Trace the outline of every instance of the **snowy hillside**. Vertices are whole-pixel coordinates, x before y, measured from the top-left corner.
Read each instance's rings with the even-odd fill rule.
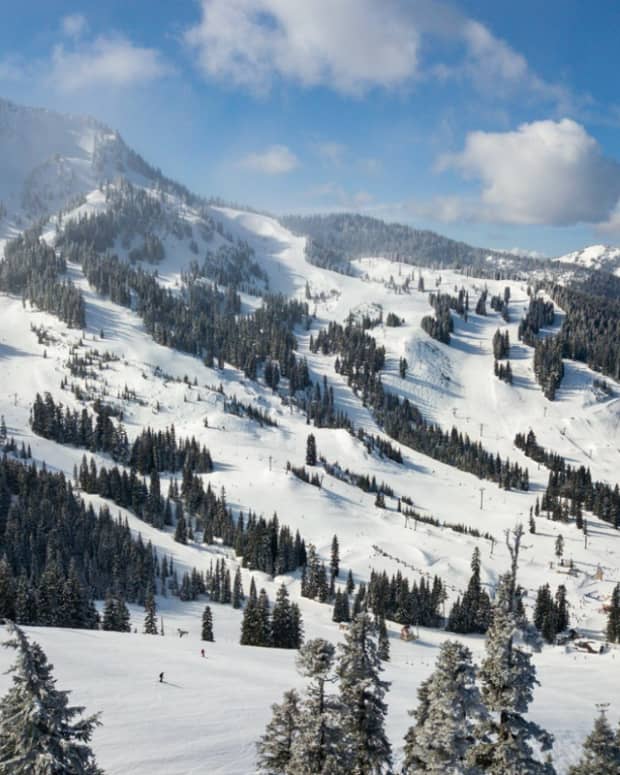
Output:
[[[334,533],[340,545],[340,591],[350,570],[356,585],[369,582],[371,571],[402,574],[416,584],[440,576],[447,591],[444,614],[467,588],[473,550],[480,549],[482,586],[492,595],[511,561],[504,536],[519,520],[526,526],[547,485],[550,472],[514,446],[515,435],[535,429],[538,444],[563,456],[569,465],[589,467],[593,479],[614,487],[617,481],[620,384],[575,361],[564,359],[564,375],[554,401],[546,400],[534,374],[533,349],[519,340],[518,328],[530,302],[527,280],[476,278],[459,271],[401,264],[378,254],[353,260],[348,276],[308,263],[305,237],[295,235],[273,218],[191,199],[130,167],[131,154],[117,135],[94,121],[20,108],[0,100],[0,168],[0,197],[8,207],[6,238],[20,231],[19,216],[46,214],[41,240],[67,259],[65,274],[84,300],[84,327],[73,328],[12,292],[0,293],[0,409],[10,437],[30,448],[35,463],[72,480],[86,449],[46,438],[31,429],[31,409],[37,393],[80,413],[100,399],[121,415],[130,444],[148,427],[160,432],[174,424],[177,437],[193,437],[209,449],[215,467],[198,477],[237,514],[251,510],[298,531],[327,563]],[[255,744],[284,690],[302,683],[295,669],[295,651],[238,645],[242,613],[226,604],[213,603],[215,642],[206,644],[206,659],[201,658],[200,619],[207,597],[189,602],[157,594],[166,636],[40,627],[26,628],[54,662],[60,687],[74,689],[74,701],[104,715],[92,745],[108,775],[187,775],[200,772],[241,775],[254,772]],[[201,348],[174,347],[162,321],[148,319],[138,289],[142,271],[168,292],[167,302],[213,292],[223,308],[237,291],[241,307],[225,319],[232,329],[266,303],[267,291],[308,305],[308,314],[293,324],[294,357],[308,365],[307,399],[318,388],[353,427],[311,424],[303,389],[291,397],[289,376],[267,385],[266,363],[219,361]],[[588,541],[574,523],[546,519],[542,511],[524,540],[519,577],[529,615],[541,584],[566,585],[571,625],[598,648],[604,643],[605,606],[620,578],[620,547],[614,526],[588,512]],[[528,470],[529,489],[508,488],[405,445],[387,434],[370,402],[334,364],[343,355],[314,346],[321,331],[352,320],[369,322],[365,330],[386,353],[380,379],[384,389],[417,407],[425,420],[449,432],[452,426],[492,454]],[[612,644],[606,654],[584,653],[571,645],[546,645],[534,658],[541,686],[536,689],[530,715],[555,735],[554,763],[561,774],[574,762],[600,702],[614,702],[620,692],[619,647]],[[333,605],[301,596],[301,569],[277,576],[243,567],[239,556],[218,537],[204,544],[200,530],[184,544],[174,540],[175,526],[150,524],[133,510],[78,488],[81,497],[126,519],[133,534],[173,561],[178,573],[207,570],[219,558],[241,573],[246,594],[252,577],[273,601],[282,582],[301,609],[306,636],[342,641],[342,631],[332,619]],[[420,627],[417,641],[399,640],[401,625],[388,620],[391,649],[388,729],[398,761],[419,684],[431,673],[440,643],[456,636],[439,628]],[[96,289],[90,244],[79,253],[79,224],[102,241],[98,256],[118,255],[129,271],[122,304]],[[433,313],[428,292],[468,295],[471,310],[465,315],[447,312],[454,325],[449,345],[429,336],[421,321]],[[498,328],[509,333],[512,385],[495,377],[493,337]],[[320,461],[307,469],[320,477],[320,487],[305,482],[289,469],[305,465],[308,433],[314,434]],[[592,266],[619,257],[610,249],[589,249],[556,260]],[[508,323],[497,309],[474,312],[481,294],[504,299],[509,288]],[[351,474],[373,477],[386,488],[384,501],[355,483]],[[478,662],[485,648],[482,635],[463,635]],[[183,474],[160,472],[162,495],[168,494]],[[380,453],[379,442],[391,442],[403,455],[400,463]],[[541,328],[541,338],[557,332],[565,314],[558,307],[553,326]],[[131,624],[141,633],[144,610],[134,603]],[[115,465],[109,454],[92,452],[97,467]],[[265,328],[256,333],[255,353],[273,332]],[[405,517],[402,505],[409,503],[420,519]],[[12,655],[2,650],[0,670],[8,668]],[[561,565],[556,548],[560,534],[565,544]],[[608,718],[616,724],[620,710],[612,706]],[[162,670],[168,683],[156,682]],[[11,680],[2,675],[0,690]]]
[[[560,263],[575,264],[583,268],[592,269],[598,269],[617,274],[620,269],[620,248],[607,245],[592,245],[556,258],[552,260]]]

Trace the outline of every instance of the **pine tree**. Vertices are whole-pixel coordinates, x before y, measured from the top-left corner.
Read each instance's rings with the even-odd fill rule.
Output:
[[[343,708],[342,726],[349,753],[349,772],[353,775],[380,775],[391,770],[391,747],[384,728],[387,707],[384,698],[390,684],[380,679],[382,668],[374,635],[374,628],[370,615],[364,612],[356,617],[345,635],[345,643],[339,645],[339,658],[337,670],[340,681],[340,701]]]
[[[145,604],[144,634],[158,635],[157,619],[157,609],[152,587],[150,585],[147,590]]]
[[[607,639],[613,643],[620,642],[620,583],[614,587],[614,589],[612,593],[606,631]]]
[[[580,762],[569,769],[568,775],[618,775],[620,771],[620,742],[611,728],[604,712],[601,712],[595,721],[593,730],[583,742],[583,753]]]
[[[74,721],[75,717],[82,715],[84,708],[68,704],[68,691],[57,690],[52,673],[53,665],[49,664],[45,654],[38,644],[30,643],[19,627],[9,624],[11,636],[5,645],[17,649],[17,660],[13,668],[13,685],[0,701],[0,775],[49,775],[57,773],[80,773],[84,775],[102,775],[89,744],[95,727],[100,724],[97,714]]]
[[[353,570],[349,569],[346,585],[346,590],[348,594],[352,594],[353,593],[355,589],[355,585],[353,577],[352,571]]]
[[[552,775],[556,772],[549,762],[541,762],[536,758],[530,742],[533,737],[543,752],[550,750],[553,740],[551,735],[532,721],[524,717],[533,698],[533,690],[536,683],[536,671],[531,659],[531,655],[515,645],[515,614],[499,605],[494,608],[492,623],[487,634],[486,647],[487,655],[481,666],[480,675],[482,687],[481,692],[485,706],[492,716],[482,727],[474,758],[476,764],[491,775]]]
[[[282,584],[278,590],[273,610],[271,622],[271,646],[278,648],[296,648],[297,646],[295,635],[292,608],[286,587]]]
[[[290,772],[288,766],[291,759],[294,741],[298,733],[298,728],[300,712],[300,699],[298,693],[293,689],[284,693],[282,704],[272,704],[272,717],[266,728],[265,733],[257,744],[258,755],[257,760],[258,772],[267,775],[286,775]]]
[[[378,639],[378,652],[379,658],[383,661],[389,661],[390,657],[390,645],[388,632],[385,617],[380,616],[377,623]]]
[[[309,640],[301,649],[297,658],[297,668],[301,675],[310,681],[306,689],[298,720],[298,733],[293,742],[288,773],[299,775],[340,775],[346,773],[345,743],[339,725],[341,708],[337,697],[328,693],[327,686],[334,681],[333,669],[335,652],[334,645],[322,639]]]
[[[306,451],[306,464],[309,466],[316,466],[317,460],[317,456],[316,441],[315,437],[312,433],[307,436]]]
[[[203,611],[202,620],[202,625],[201,638],[203,641],[212,642],[214,641],[213,628],[213,618],[211,608],[207,605]]]
[[[187,544],[188,537],[187,532],[187,526],[182,507],[179,503],[177,506],[177,519],[174,537],[174,540],[182,544]]]
[[[446,641],[441,645],[433,674],[423,683],[418,691],[419,707],[410,713],[417,723],[408,730],[405,740],[403,775],[426,773],[430,775],[443,775],[447,773],[459,773],[463,775],[473,775],[478,771],[469,762],[478,727],[487,717],[475,680],[475,671],[470,650],[457,641]]]
[[[334,535],[332,541],[331,548],[330,569],[332,578],[337,578],[339,575],[339,545],[338,540],[336,535]]]
[[[243,588],[242,581],[241,572],[238,566],[235,573],[233,584],[232,597],[232,607],[236,609],[241,608],[243,600]]]

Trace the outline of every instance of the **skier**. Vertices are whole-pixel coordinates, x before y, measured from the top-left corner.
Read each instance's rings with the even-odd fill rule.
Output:
[[[204,659],[205,655],[205,650],[203,647],[201,650],[201,655]]]
[[[159,682],[163,682],[164,676],[164,672],[161,672],[159,675]]]

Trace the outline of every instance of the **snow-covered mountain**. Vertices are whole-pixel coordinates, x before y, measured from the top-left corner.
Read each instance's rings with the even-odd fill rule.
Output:
[[[482,587],[492,594],[511,561],[504,533],[539,512],[523,542],[520,578],[530,616],[540,585],[566,586],[572,625],[597,649],[604,641],[605,607],[620,576],[620,545],[613,525],[587,511],[588,535],[577,529],[566,498],[559,519],[547,519],[541,505],[550,471],[514,446],[515,435],[535,428],[538,444],[589,470],[593,480],[613,486],[617,480],[620,383],[576,361],[563,359],[564,375],[553,402],[546,399],[534,374],[534,349],[519,341],[519,325],[530,303],[529,275],[521,270],[507,279],[465,271],[447,254],[441,266],[402,261],[397,248],[348,258],[346,273],[334,271],[308,250],[308,239],[271,217],[208,202],[161,176],[99,122],[0,103],[0,198],[6,203],[10,237],[42,216],[41,239],[67,262],[56,288],[69,278],[83,301],[85,325],[71,328],[41,289],[28,287],[23,294],[39,292],[40,306],[23,301],[21,292],[0,292],[0,409],[10,437],[30,448],[34,462],[71,479],[86,450],[33,432],[29,418],[37,392],[77,412],[94,412],[97,399],[120,416],[131,444],[147,426],[160,432],[174,424],[177,438],[193,436],[211,452],[214,471],[198,475],[235,513],[254,511],[298,531],[328,563],[334,533],[340,543],[340,573],[334,584],[342,591],[349,570],[358,588],[375,571],[404,575],[410,583],[442,578],[446,591],[445,614],[468,587],[472,552],[480,550]],[[255,772],[255,743],[286,688],[302,686],[293,651],[239,645],[241,610],[213,601],[215,641],[201,658],[201,615],[207,599],[184,601],[159,589],[157,604],[166,636],[141,635],[144,610],[137,602],[129,605],[135,634],[42,627],[27,628],[54,662],[60,687],[73,689],[72,701],[104,714],[92,744],[107,775],[186,775],[199,772],[242,775]],[[425,420],[449,431],[452,427],[490,453],[528,470],[529,490],[511,487],[465,469],[462,451],[447,458],[394,440],[372,403],[376,384],[361,390],[336,362],[343,357],[336,344],[314,345],[332,322],[343,326],[354,320],[385,354],[379,372],[382,389],[415,405]],[[619,647],[600,655],[568,645],[546,645],[534,658],[540,681],[529,715],[555,735],[554,760],[559,774],[575,761],[599,702],[614,702],[620,691]],[[301,608],[306,636],[342,642],[343,632],[332,619],[332,605],[301,596],[301,570],[275,575],[248,567],[219,534],[206,544],[196,516],[189,511],[194,530],[185,544],[174,540],[174,525],[156,526],[143,512],[81,489],[80,496],[97,507],[106,504],[162,556],[172,559],[179,575],[224,561],[233,574],[239,567],[247,594],[251,578],[274,599],[281,583]],[[483,636],[450,634],[438,627],[419,627],[416,641],[400,639],[401,623],[387,621],[391,652],[384,676],[390,681],[388,729],[398,763],[418,687],[432,670],[441,642],[459,636],[480,662],[484,652]],[[267,291],[309,306],[297,321],[278,319],[246,332],[254,349],[242,359],[243,344],[230,335],[268,303]],[[429,290],[469,299],[467,315],[446,310],[453,327],[448,343],[428,336]],[[309,384],[295,392],[290,374],[275,381],[266,374],[293,340],[289,356],[307,367]],[[512,385],[494,375],[496,330],[509,332]],[[306,464],[308,433],[313,432],[319,456],[314,486],[293,473]],[[163,285],[165,305],[149,318],[148,297],[140,295],[148,274],[150,299]],[[215,285],[221,293],[206,324],[200,305],[190,307],[192,294],[209,305]],[[104,277],[110,253],[120,257],[123,283]],[[0,650],[0,691],[8,687],[11,654]],[[161,495],[167,495],[184,473],[161,471]],[[541,339],[558,332],[566,313],[557,307],[554,323],[540,326]],[[284,329],[291,336],[277,339],[279,352],[262,359],[263,344]],[[334,404],[330,422],[312,424],[312,413]],[[101,450],[91,453],[97,466],[111,468],[117,461]],[[582,258],[593,263],[612,257],[611,248]],[[388,442],[402,453],[400,463],[384,453]],[[193,350],[180,336],[190,327],[197,343]],[[220,359],[211,348],[232,342]],[[237,300],[239,304],[227,318],[220,311]],[[563,537],[563,563],[557,554],[558,536]],[[611,707],[608,716],[616,724],[620,709]],[[197,319],[183,318],[183,302]],[[408,503],[418,518],[404,516]],[[169,683],[156,682],[163,670]]]
[[[589,269],[600,270],[616,274],[620,273],[620,248],[608,245],[591,245],[564,255],[553,259],[554,262],[577,265],[583,268]]]

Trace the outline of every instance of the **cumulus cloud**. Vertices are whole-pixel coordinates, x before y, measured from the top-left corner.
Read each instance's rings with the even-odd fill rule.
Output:
[[[259,152],[250,153],[239,162],[239,166],[246,169],[265,174],[274,175],[284,174],[289,172],[299,166],[299,161],[295,154],[286,146],[282,145],[272,145],[263,151]]]
[[[85,32],[88,27],[88,25],[85,15],[78,13],[63,16],[62,23],[62,28],[63,32],[67,37],[76,38],[81,36]]]
[[[443,156],[438,163],[438,170],[455,169],[466,178],[479,181],[481,185],[480,198],[473,211],[478,219],[520,224],[570,225],[582,222],[595,223],[606,221],[620,197],[620,164],[604,155],[595,139],[579,124],[569,118],[558,121],[547,120],[521,124],[514,132],[472,132],[468,135],[462,152]],[[458,202],[454,206],[454,215],[458,217]]]
[[[54,46],[51,59],[51,71],[48,77],[53,86],[64,92],[72,92],[104,86],[122,87],[130,86],[157,78],[167,73],[169,69],[155,49],[138,47],[124,37],[98,37],[94,41],[69,49],[62,45]]]
[[[267,90],[275,78],[290,79],[305,86],[326,85],[345,94],[360,94],[372,87],[394,87],[406,82],[416,73],[418,62],[418,34],[413,18],[402,10],[403,6],[398,0],[337,0],[314,0],[310,2],[292,2],[288,0],[202,0],[202,19],[186,33],[186,41],[196,51],[199,64],[205,75],[258,91]]]
[[[509,99],[521,90],[539,101],[552,102],[564,110],[575,101],[567,89],[545,81],[532,71],[524,57],[480,22],[466,16],[444,0],[315,0],[311,2],[293,2],[289,0],[200,0],[201,19],[185,33],[185,41],[195,53],[197,62],[205,77],[265,94],[276,80],[290,81],[305,86],[323,86],[345,94],[360,95],[373,88],[410,87],[417,79],[454,80],[469,83],[480,92]]]

